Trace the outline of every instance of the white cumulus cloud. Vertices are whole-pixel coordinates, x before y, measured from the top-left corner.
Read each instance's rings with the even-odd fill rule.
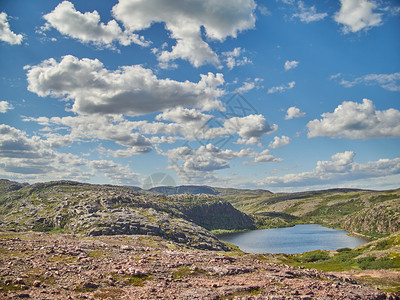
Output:
[[[250,79],[244,82],[243,85],[235,90],[235,93],[238,93],[243,94],[253,89],[260,89],[264,87],[261,85],[263,81],[263,79],[259,78],[254,78],[256,79],[250,80]]]
[[[0,40],[8,43],[12,45],[19,45],[21,44],[23,39],[23,35],[21,34],[15,34],[11,29],[7,19],[7,13],[1,11],[0,16]]]
[[[341,4],[340,10],[335,14],[334,19],[336,22],[343,25],[342,29],[344,33],[357,32],[361,30],[367,30],[375,26],[378,26],[382,24],[381,14],[372,12],[377,8],[376,2],[365,0],[340,0]]]
[[[224,52],[221,54],[225,57],[225,61],[227,66],[231,71],[235,66],[242,66],[247,64],[251,64],[252,62],[249,58],[243,55],[245,53],[245,49],[244,49],[240,47],[236,47],[233,51]]]
[[[9,102],[5,101],[0,101],[0,113],[5,113],[9,110],[10,110],[14,109],[13,104],[12,106]]]
[[[277,124],[269,125],[269,124],[263,115],[258,114],[258,115],[253,114],[248,116],[242,117],[235,117],[228,119],[224,122],[224,128],[227,129],[229,134],[238,134],[241,138],[236,142],[242,144],[247,144],[252,145],[260,143],[262,136],[275,132],[278,128]]]
[[[81,13],[82,12],[77,11],[72,3],[68,1],[63,1],[51,12],[42,17],[48,22],[42,27],[42,30],[47,30],[52,27],[58,30],[62,34],[75,38],[84,43],[92,42],[95,44],[111,47],[113,42],[116,41],[123,45],[130,45],[132,42],[142,46],[148,46],[150,42],[146,42],[142,36],[125,31],[124,33],[116,21],[112,20],[105,24],[100,21],[100,16],[97,11]]]
[[[377,178],[400,174],[400,157],[392,159],[381,159],[364,163],[360,163],[354,162],[355,153],[352,151],[345,151],[345,152],[333,154],[330,161],[318,161],[314,170],[307,172],[287,174],[280,177],[276,176],[264,178],[259,184],[269,186],[291,187],[296,186],[309,186],[332,182],[344,182],[348,183],[354,180],[370,178]]]
[[[285,72],[286,71],[287,71],[291,69],[296,68],[299,64],[299,62],[294,60],[292,61],[286,61],[284,65]]]
[[[194,0],[190,1],[180,0],[120,0],[113,8],[113,13],[115,18],[123,23],[126,28],[133,32],[149,28],[154,23],[164,23],[166,28],[171,34],[171,38],[176,39],[176,44],[173,46],[171,51],[165,50],[161,51],[158,55],[158,59],[164,63],[180,58],[188,61],[196,67],[198,67],[206,63],[210,63],[219,64],[219,58],[207,42],[202,39],[202,27],[207,38],[211,40],[222,41],[228,37],[236,38],[238,33],[242,31],[254,28],[255,24],[255,20],[254,11],[256,7],[254,0],[243,0],[239,1],[221,0]]]
[[[118,144],[127,147],[127,150],[116,152],[119,153],[130,153],[131,155],[145,153],[152,151],[152,144],[149,139],[134,131],[135,127],[137,126],[135,122],[128,122],[121,116],[102,116],[90,115],[88,116],[54,117],[50,118],[42,117],[36,118],[25,118],[24,121],[34,121],[46,127],[53,132],[44,135],[48,138],[46,141],[51,147],[56,148],[70,144],[76,141],[83,142],[93,142],[93,140],[102,140],[113,141]],[[55,133],[60,126],[65,130],[69,130],[69,134],[61,134]]]
[[[279,148],[285,146],[289,144],[291,140],[289,137],[285,136],[280,137],[276,136],[275,136],[273,141],[267,146],[270,148]]]
[[[171,163],[172,168],[176,171],[179,176],[199,177],[201,173],[203,174],[223,169],[230,168],[230,161],[236,159],[252,159],[252,161],[245,161],[244,164],[251,164],[271,162],[281,162],[282,159],[274,157],[267,149],[259,153],[249,148],[236,151],[229,149],[223,150],[211,144],[208,144],[195,149],[185,146],[168,150],[166,153],[160,153],[166,156]]]
[[[305,113],[300,111],[300,109],[294,106],[293,107],[289,107],[287,110],[286,117],[285,115],[285,120],[289,120],[295,118],[304,117],[305,115]]]
[[[196,83],[187,81],[181,82],[169,79],[158,79],[150,69],[146,69],[140,65],[124,66],[114,71],[107,70],[98,59],[80,59],[67,54],[59,63],[54,59],[45,60],[41,64],[34,66],[27,66],[28,90],[42,97],[50,96],[55,97],[65,97],[73,101],[72,111],[82,114],[114,114],[139,115],[157,112],[178,106],[185,106],[198,107],[205,110],[221,107],[221,102],[217,99],[225,93],[217,87],[224,83],[223,75],[210,73],[201,76],[201,80]]]
[[[49,143],[37,136],[29,137],[26,132],[20,130],[10,126],[3,124],[0,127],[0,155],[1,159],[0,168],[0,176],[4,178],[8,178],[17,180],[44,181],[59,179],[66,179],[82,181],[86,181],[98,174],[105,176],[112,182],[116,184],[136,184],[137,174],[131,171],[129,167],[111,161],[99,160],[88,160],[69,153],[64,153],[58,152],[50,148]]]
[[[157,121],[158,120],[163,120],[170,121],[178,123],[182,123],[186,124],[192,122],[204,122],[204,123],[212,117],[213,116],[209,115],[203,113],[198,110],[194,109],[190,109],[181,107],[177,107],[177,108],[170,109],[156,116]]]
[[[365,139],[380,138],[400,138],[400,111],[392,108],[387,110],[381,111],[377,110],[371,100],[363,99],[362,103],[348,101],[344,102],[335,109],[333,113],[326,113],[322,114],[322,119],[310,121],[307,125],[309,131],[307,137],[327,136],[333,138]]]

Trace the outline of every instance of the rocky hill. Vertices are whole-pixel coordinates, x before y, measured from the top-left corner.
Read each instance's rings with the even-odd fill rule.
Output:
[[[79,233],[91,236],[104,235],[131,234],[154,235],[159,236],[200,249],[226,250],[227,246],[221,242],[206,229],[242,229],[254,226],[251,218],[239,211],[233,208],[231,204],[211,195],[178,195],[174,196],[152,195],[135,191],[128,187],[104,185],[94,185],[68,181],[60,181],[27,185],[18,184],[10,181],[2,180],[0,185],[4,191],[0,194],[0,230],[25,231],[29,230],[49,232]]]

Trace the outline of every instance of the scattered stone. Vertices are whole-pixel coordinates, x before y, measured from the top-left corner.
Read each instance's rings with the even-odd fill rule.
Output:
[[[25,282],[23,278],[16,278],[14,282],[14,284],[25,285]]]
[[[400,295],[384,293],[370,287],[359,285],[353,278],[330,275],[320,271],[275,264],[256,259],[250,254],[243,255],[199,250],[188,250],[160,237],[148,236],[130,236],[124,235],[91,237],[75,235],[49,234],[30,233],[18,234],[21,239],[11,239],[0,236],[0,261],[0,281],[4,284],[0,294],[0,299],[30,298],[37,299],[107,299],[108,295],[115,299],[299,299],[385,299],[398,300]],[[86,254],[89,259],[77,260],[77,252]],[[27,257],[21,249],[32,249]],[[12,268],[7,268],[9,261],[16,261]],[[48,249],[54,249],[54,253],[48,253]],[[19,290],[13,290],[13,285],[17,286]],[[27,288],[22,293],[21,288]]]
[[[99,285],[93,282],[85,282],[83,285],[84,288],[95,289],[96,289],[100,286]]]

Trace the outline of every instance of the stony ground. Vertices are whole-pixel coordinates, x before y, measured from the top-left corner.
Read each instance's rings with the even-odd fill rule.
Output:
[[[16,299],[20,298],[43,299],[400,299],[399,296],[386,294],[367,286],[360,285],[351,278],[325,274],[323,272],[274,264],[265,260],[263,256],[229,252],[217,252],[186,249],[178,244],[166,241],[159,237],[143,236],[110,236],[88,237],[73,235],[34,233],[0,233],[0,299]]]

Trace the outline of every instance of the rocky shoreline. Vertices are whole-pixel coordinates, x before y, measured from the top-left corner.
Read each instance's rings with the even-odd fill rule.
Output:
[[[125,235],[89,237],[82,235],[55,234],[30,232],[20,233],[0,233],[0,299],[16,299],[20,298],[41,299],[400,299],[398,295],[388,294],[360,284],[350,277],[336,276],[312,269],[297,268],[268,262],[263,255],[255,255],[236,252],[210,251],[186,248],[179,244],[159,237],[138,235],[131,236]]]

